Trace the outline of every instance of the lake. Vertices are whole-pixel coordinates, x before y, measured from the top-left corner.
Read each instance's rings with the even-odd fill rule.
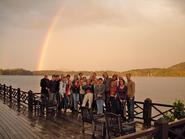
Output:
[[[171,104],[177,99],[185,100],[185,78],[177,77],[133,77],[134,82],[135,80],[136,86],[136,100],[138,100],[142,101],[146,98],[151,98],[153,102],[155,102]],[[40,78],[41,80],[42,76],[21,76],[15,75],[17,76],[12,76],[0,75],[0,82],[1,84],[12,85],[12,87],[16,88],[20,88],[25,91],[31,90],[35,92],[40,92]]]

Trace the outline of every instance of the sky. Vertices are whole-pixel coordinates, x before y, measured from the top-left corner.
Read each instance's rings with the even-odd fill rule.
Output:
[[[0,0],[0,68],[6,69],[9,68],[22,68],[30,70],[72,70],[76,71],[81,70],[111,70],[122,71],[141,68],[152,68],[156,67],[163,68],[185,61],[185,0]]]

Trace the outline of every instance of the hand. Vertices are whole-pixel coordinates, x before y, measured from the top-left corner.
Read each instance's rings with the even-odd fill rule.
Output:
[[[98,94],[97,97],[102,97],[102,95]]]

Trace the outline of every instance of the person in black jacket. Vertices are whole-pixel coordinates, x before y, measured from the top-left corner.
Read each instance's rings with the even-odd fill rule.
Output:
[[[50,80],[49,85],[49,91],[50,95],[49,96],[49,100],[53,101],[56,105],[57,101],[57,96],[58,86],[57,79],[56,75],[52,75],[52,80]]]
[[[49,80],[47,75],[45,75],[44,78],[41,79],[40,84],[41,90],[41,94],[48,97],[48,92]]]
[[[47,75],[45,75],[44,78],[42,78],[40,82],[41,92],[41,99],[42,103],[41,101],[42,105],[42,111],[43,113],[45,106],[46,108],[46,104],[49,98],[49,90],[48,92],[49,86],[49,80]]]

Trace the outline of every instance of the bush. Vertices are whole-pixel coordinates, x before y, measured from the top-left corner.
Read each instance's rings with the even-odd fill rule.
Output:
[[[175,101],[173,105],[174,105],[175,109],[174,110],[174,117],[178,119],[185,118],[185,105],[182,100],[178,100],[176,101]]]
[[[173,103],[174,109],[173,113],[169,113],[169,112],[165,114],[164,118],[171,122],[172,121],[176,120],[177,119],[185,118],[185,105],[183,101],[181,100],[177,100]]]

